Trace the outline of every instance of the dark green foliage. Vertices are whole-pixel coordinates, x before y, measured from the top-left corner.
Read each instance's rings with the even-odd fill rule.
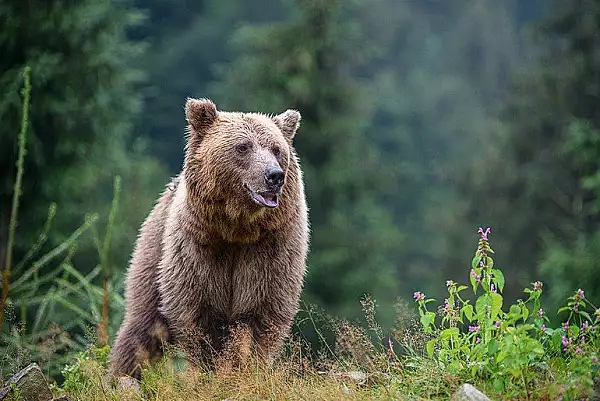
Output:
[[[28,152],[25,162],[27,178],[24,182],[21,209],[27,212],[21,214],[15,252],[17,257],[23,255],[35,238],[36,228],[42,225],[50,201],[58,203],[59,221],[49,243],[54,244],[62,241],[79,223],[84,212],[105,211],[110,202],[112,178],[117,174],[123,174],[124,188],[135,189],[136,181],[150,184],[149,178],[160,171],[156,163],[146,157],[130,151],[133,141],[131,130],[132,117],[141,109],[140,97],[133,89],[142,76],[142,71],[131,67],[132,61],[141,53],[142,45],[126,39],[126,30],[141,17],[125,9],[117,2],[71,2],[55,0],[51,1],[6,1],[0,4],[0,20],[4,21],[0,39],[0,89],[3,95],[0,104],[0,169],[3,173],[0,183],[0,243],[5,243],[11,199],[17,149],[17,128],[21,112],[19,93],[22,67],[30,65],[33,77]],[[131,244],[131,228],[137,226],[143,214],[137,212],[122,220],[117,235],[127,250]],[[143,185],[135,197],[145,209],[151,204],[145,193],[155,194],[159,187]]]
[[[261,22],[281,17],[279,1],[267,0],[258,2],[237,0],[229,1],[211,0],[174,2],[135,0],[135,4],[148,12],[148,19],[133,31],[151,44],[146,53],[136,64],[148,73],[148,84],[143,87],[145,105],[144,112],[137,121],[136,129],[151,138],[150,149],[169,165],[171,172],[175,173],[180,170],[183,162],[184,133],[185,123],[183,112],[183,105],[187,97],[206,97],[208,93],[208,84],[215,79],[215,65],[219,63],[235,57],[226,45],[228,39],[237,28],[248,21]]]
[[[431,278],[438,277],[438,282],[460,269],[460,263],[472,250],[465,248],[473,224],[467,225],[456,217],[464,201],[456,190],[456,183],[472,166],[478,150],[486,147],[493,110],[502,99],[508,75],[521,61],[519,55],[521,45],[513,2],[497,2],[482,0],[473,2],[467,8],[464,2],[407,2],[381,1],[359,7],[355,17],[362,21],[360,41],[374,50],[356,73],[369,93],[368,106],[372,114],[366,129],[378,152],[379,174],[383,180],[376,190],[385,207],[390,210],[393,223],[403,234],[404,240],[396,245],[395,254],[401,292],[404,297],[418,287],[437,294],[441,290]],[[448,229],[459,225],[461,248],[449,242]],[[448,252],[457,259],[449,263]]]
[[[600,218],[598,209],[597,174],[598,136],[600,88],[598,84],[599,55],[600,1],[561,1],[540,31],[536,44],[540,57],[516,79],[510,99],[503,108],[501,122],[489,147],[482,150],[478,169],[471,170],[469,179],[464,181],[464,197],[471,200],[466,215],[466,221],[473,223],[485,222],[503,233],[503,238],[497,247],[504,254],[497,260],[515,279],[507,284],[511,298],[516,296],[517,283],[526,283],[539,269],[552,297],[554,307],[566,290],[578,286],[596,295],[600,278],[596,248]]]

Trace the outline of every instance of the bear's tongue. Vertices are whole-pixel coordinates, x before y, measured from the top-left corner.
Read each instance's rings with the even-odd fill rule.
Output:
[[[266,192],[264,193],[255,193],[253,194],[256,201],[261,204],[267,207],[274,208],[278,206],[278,199],[276,195]]]

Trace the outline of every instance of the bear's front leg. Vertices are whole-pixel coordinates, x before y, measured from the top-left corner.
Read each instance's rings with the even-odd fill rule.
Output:
[[[249,322],[252,329],[253,340],[255,344],[257,355],[260,361],[270,368],[274,361],[281,352],[284,341],[287,337],[293,322],[293,314],[283,314],[282,311],[264,311]]]
[[[140,379],[141,375],[141,369],[145,363],[151,363],[160,359],[163,354],[163,344],[169,341],[169,334],[166,326],[157,316],[147,315],[146,318],[137,316],[125,323],[118,332],[110,357],[111,369],[112,373],[117,376],[125,375]]]
[[[174,343],[184,351],[188,360],[197,366],[211,368],[213,364],[215,353],[219,352],[222,346],[222,339],[225,335],[226,327],[225,320],[222,313],[212,305],[209,289],[211,287],[209,273],[194,261],[191,257],[183,257],[190,252],[185,246],[177,252],[168,253],[162,263],[159,274],[160,312],[166,319],[173,334]]]
[[[236,370],[242,370],[251,366],[252,358],[253,341],[253,336],[251,327],[244,323],[238,323],[230,326],[221,350],[216,356],[215,361],[215,367],[218,374],[226,374]]]

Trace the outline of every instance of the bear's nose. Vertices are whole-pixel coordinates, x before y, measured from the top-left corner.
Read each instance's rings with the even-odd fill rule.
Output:
[[[276,167],[274,168],[268,168],[265,173],[265,180],[270,189],[274,190],[278,190],[283,186],[285,176],[283,171],[280,168]]]

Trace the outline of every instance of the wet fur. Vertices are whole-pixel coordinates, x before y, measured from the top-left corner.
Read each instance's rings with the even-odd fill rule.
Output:
[[[309,237],[307,215],[301,171],[291,142],[299,124],[299,113],[291,110],[274,117],[253,113],[218,113],[212,101],[189,99],[185,107],[189,134],[183,172],[171,182],[142,226],[127,275],[125,318],[117,336],[110,359],[114,374],[139,377],[141,365],[162,357],[163,345],[169,343],[183,345],[192,359],[204,363],[213,364],[216,356],[232,343],[232,333],[241,332],[251,339],[260,358],[268,364],[279,350],[296,314],[303,282]],[[256,186],[261,184],[256,175],[269,163],[278,163],[287,175],[277,209],[267,209],[253,204],[240,183],[247,181]],[[248,160],[243,160],[231,153],[232,146],[244,139],[253,140],[257,149]],[[285,148],[278,157],[270,151],[275,148]]]

